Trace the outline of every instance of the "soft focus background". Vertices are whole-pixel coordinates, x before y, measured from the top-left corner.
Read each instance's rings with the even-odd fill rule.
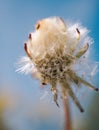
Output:
[[[94,56],[91,58],[99,61],[99,0],[0,0],[0,130],[62,130],[64,121],[64,115],[62,107],[58,108],[52,100],[51,92],[49,90],[49,85],[45,88],[40,88],[40,83],[29,75],[22,75],[15,72],[16,68],[16,63],[19,57],[25,54],[23,47],[25,40],[27,40],[29,32],[30,32],[34,29],[34,25],[39,19],[51,16],[60,16],[67,21],[68,19],[74,22],[79,21],[91,31],[89,35],[93,37],[94,41],[92,52]],[[86,88],[81,89],[83,90],[77,91],[79,99],[85,109],[85,113],[81,114],[75,106],[72,101],[70,101],[71,105],[71,110],[73,130],[99,130],[99,93],[93,92]],[[97,86],[99,86],[98,73],[92,82]]]

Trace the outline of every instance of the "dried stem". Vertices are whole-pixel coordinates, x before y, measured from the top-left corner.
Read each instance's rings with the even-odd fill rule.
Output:
[[[72,125],[71,121],[70,112],[69,106],[68,97],[67,99],[65,94],[65,97],[63,93],[63,100],[64,114],[64,130],[72,130],[72,128],[71,123]]]

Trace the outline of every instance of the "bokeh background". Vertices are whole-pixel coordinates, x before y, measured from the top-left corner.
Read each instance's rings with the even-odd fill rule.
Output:
[[[90,30],[91,30],[90,35],[93,37],[94,41],[92,52],[94,56],[91,58],[99,62],[99,0],[0,0],[0,130],[63,130],[64,116],[62,105],[59,110],[55,104],[52,100],[51,92],[49,90],[49,85],[45,88],[41,88],[40,83],[29,75],[22,75],[15,72],[16,68],[16,63],[19,57],[25,55],[23,47],[25,40],[27,40],[29,32],[34,31],[34,24],[40,19],[51,16],[61,16],[65,20],[70,20],[74,22],[80,22]],[[71,108],[71,113],[73,130],[99,130],[99,93],[92,92],[91,90],[84,88],[79,91],[77,91],[79,100],[81,101],[83,106],[85,109],[85,113],[81,113],[70,100]],[[97,86],[99,86],[98,74],[94,77],[93,83]]]

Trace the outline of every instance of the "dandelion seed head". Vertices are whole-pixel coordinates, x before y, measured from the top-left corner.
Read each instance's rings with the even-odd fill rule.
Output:
[[[57,99],[58,99],[58,93],[57,84],[59,84],[63,89],[62,93],[64,93],[64,97],[68,96],[67,95],[71,97],[76,105],[80,110],[82,113],[83,109],[75,95],[72,89],[71,84],[73,83],[77,86],[79,86],[79,84],[83,84],[88,87],[92,89],[97,91],[99,89],[97,89],[83,78],[82,75],[84,75],[84,71],[82,71],[86,68],[87,60],[84,59],[88,59],[90,45],[92,44],[93,40],[88,36],[89,30],[78,23],[66,25],[62,18],[58,17],[52,17],[44,19],[43,19],[37,22],[35,26],[35,31],[31,32],[29,35],[28,41],[25,43],[24,48],[27,55],[27,57],[23,57],[21,60],[20,65],[21,65],[18,71],[24,73],[37,73],[37,76],[40,81],[43,85],[49,84],[51,85],[51,89],[54,99],[55,103],[56,101],[57,106],[59,106]],[[79,68],[81,74],[79,76],[79,72],[75,71]]]

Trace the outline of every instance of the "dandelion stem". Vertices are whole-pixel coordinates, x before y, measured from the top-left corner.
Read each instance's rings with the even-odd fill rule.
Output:
[[[64,130],[72,130],[72,126],[71,123],[72,125],[70,114],[69,104],[68,99],[67,97],[66,99],[63,92],[63,100],[64,114]]]

